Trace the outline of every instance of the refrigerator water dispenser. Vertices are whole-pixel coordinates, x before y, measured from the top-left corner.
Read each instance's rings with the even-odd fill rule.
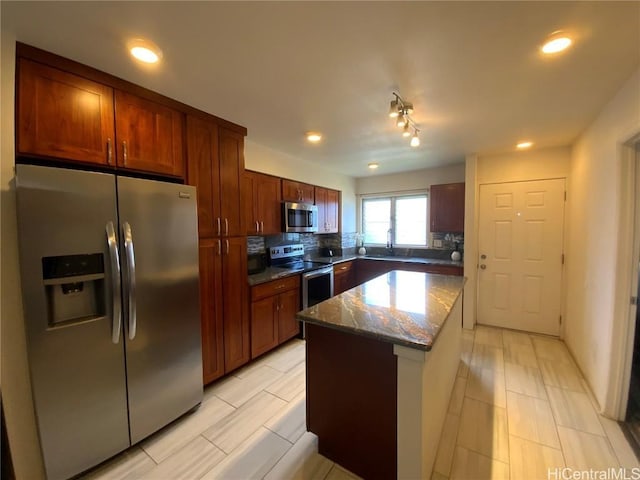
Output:
[[[86,254],[46,257],[42,258],[43,282],[45,287],[48,307],[48,327],[60,326],[100,318],[105,315],[104,293],[104,263],[103,254],[97,253],[95,254]]]

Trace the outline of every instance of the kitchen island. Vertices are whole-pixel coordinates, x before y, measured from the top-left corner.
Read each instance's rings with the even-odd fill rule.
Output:
[[[461,345],[463,277],[394,270],[298,313],[296,318],[306,323],[307,429],[319,436],[318,452],[366,479],[385,478],[430,478],[439,439],[460,358]]]

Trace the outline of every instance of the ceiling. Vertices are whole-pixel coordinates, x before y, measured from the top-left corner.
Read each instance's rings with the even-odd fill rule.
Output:
[[[371,175],[367,163],[379,162],[378,174],[413,170],[461,162],[469,153],[488,154],[512,151],[517,140],[534,140],[536,148],[570,145],[640,64],[640,2],[240,2],[1,2],[2,28],[13,32],[18,40],[84,63],[247,127],[249,140],[292,156],[317,163],[342,174],[358,177]],[[394,90],[414,104],[413,120],[419,125],[421,146],[413,149],[387,115]],[[142,36],[156,42],[163,51],[163,62],[154,68],[140,66],[129,57],[124,47],[129,39]],[[575,47],[553,58],[542,58],[537,49],[545,38],[558,29],[574,35]],[[322,132],[325,138],[318,146],[307,143],[303,134],[311,129]]]

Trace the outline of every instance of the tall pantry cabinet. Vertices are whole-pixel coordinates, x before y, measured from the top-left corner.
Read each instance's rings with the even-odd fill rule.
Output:
[[[208,383],[248,362],[250,355],[246,241],[242,197],[242,190],[244,171],[244,129],[220,124],[217,119],[204,115],[189,114],[186,121],[187,165],[187,179],[189,184],[197,187],[200,248],[201,303],[204,384]]]

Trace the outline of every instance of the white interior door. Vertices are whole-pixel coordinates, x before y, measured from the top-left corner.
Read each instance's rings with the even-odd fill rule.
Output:
[[[562,276],[562,264],[565,179],[560,179],[480,185],[478,284],[478,323],[552,335],[559,335],[561,308]]]

